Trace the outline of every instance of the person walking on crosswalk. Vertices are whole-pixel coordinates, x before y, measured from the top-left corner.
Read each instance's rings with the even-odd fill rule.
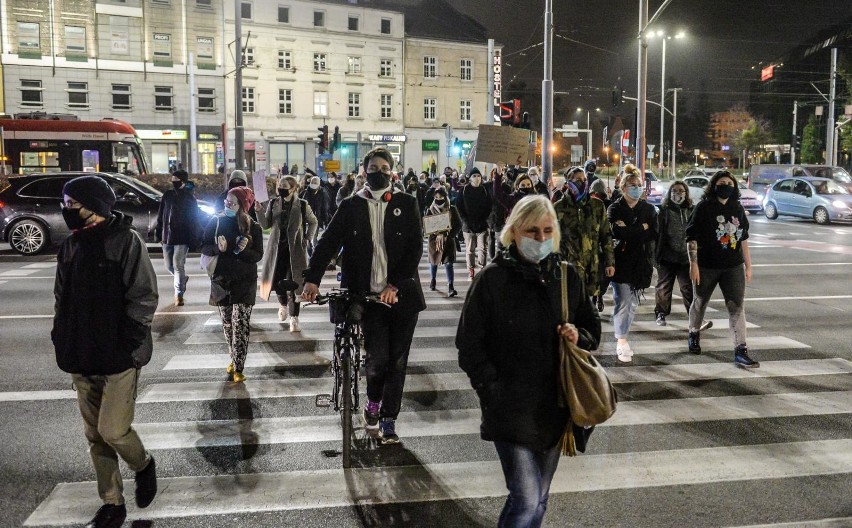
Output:
[[[501,234],[503,249],[491,263],[475,277],[462,310],[455,341],[459,354],[459,365],[467,374],[479,398],[482,412],[481,435],[483,440],[494,442],[502,467],[509,494],[499,517],[498,527],[541,527],[548,500],[550,485],[560,458],[559,441],[570,419],[568,409],[558,406],[559,338],[563,335],[582,348],[592,350],[598,348],[601,332],[600,316],[586,293],[584,283],[571,265],[568,270],[569,321],[561,321],[561,272],[558,252],[560,233],[555,211],[547,196],[522,198],[513,209]]]
[[[694,293],[689,313],[688,347],[690,352],[700,355],[700,332],[707,305],[717,284],[721,289],[729,315],[729,321],[734,347],[734,360],[737,365],[747,368],[756,368],[761,365],[749,356],[746,341],[746,320],[744,306],[745,285],[752,278],[752,266],[748,244],[749,232],[749,220],[739,200],[739,189],[735,178],[728,170],[715,173],[704,190],[703,199],[696,207],[686,227],[686,235],[690,277],[693,283]]]
[[[308,241],[313,239],[318,227],[318,221],[307,201],[297,196],[298,186],[296,178],[288,175],[279,178],[277,184],[277,196],[264,205],[256,202],[255,207],[261,227],[270,230],[261,268],[260,295],[264,300],[269,300],[271,293],[275,291],[279,304],[278,317],[283,323],[289,317],[290,332],[299,332],[300,303],[296,296],[300,296],[303,282],[303,273],[308,263],[307,248]],[[299,285],[295,291],[281,287],[281,280],[293,280]]]
[[[343,201],[323,236],[318,242],[305,273],[305,282],[302,298],[314,302],[319,291],[319,285],[329,261],[342,250],[341,287],[360,294],[375,293],[391,308],[370,302],[365,307],[362,324],[366,354],[367,402],[364,411],[366,428],[374,430],[378,427],[383,444],[399,443],[395,423],[400,410],[409,354],[419,312],[426,308],[418,271],[419,263],[423,253],[423,228],[416,198],[393,187],[390,180],[394,159],[391,152],[383,148],[375,148],[364,157],[367,184],[363,190]]]
[[[482,174],[475,166],[469,173],[469,183],[460,189],[456,204],[461,220],[466,249],[465,255],[469,279],[473,278],[477,267],[481,269],[485,267],[488,242],[488,221],[493,209],[493,200],[488,186],[482,184]]]
[[[202,226],[199,221],[199,210],[193,191],[194,186],[188,180],[189,174],[180,168],[173,173],[171,179],[173,188],[166,191],[161,197],[155,230],[155,239],[162,243],[164,261],[168,272],[174,277],[175,306],[183,306],[188,279],[185,269],[186,256],[190,250],[196,251]]]
[[[461,220],[455,206],[451,205],[446,192],[442,187],[435,191],[432,204],[428,207],[425,216],[449,214],[449,230],[430,233],[428,237],[428,252],[430,267],[430,290],[435,291],[437,287],[437,270],[439,265],[444,266],[448,283],[448,297],[454,297],[458,295],[454,285],[454,265],[456,254],[455,238],[461,229]]]
[[[216,258],[215,268],[211,278],[210,305],[218,307],[231,361],[226,370],[234,382],[245,381],[243,371],[248,349],[250,327],[249,323],[257,292],[257,264],[263,257],[263,235],[261,227],[247,213],[253,209],[254,193],[249,187],[236,187],[227,192],[223,212],[210,220],[206,226],[202,240],[202,254]]]
[[[55,286],[55,314],[51,336],[59,368],[71,374],[95,472],[98,493],[103,504],[89,525],[100,527],[120,527],[126,517],[122,479],[118,464],[120,456],[135,473],[137,506],[144,509],[152,502],[157,492],[156,465],[132,426],[140,369],[150,361],[153,348],[151,326],[158,303],[156,276],[144,242],[132,228],[132,218],[111,210],[117,199],[106,181],[96,175],[74,178],[64,185],[62,214],[71,234],[63,243],[58,253]]]

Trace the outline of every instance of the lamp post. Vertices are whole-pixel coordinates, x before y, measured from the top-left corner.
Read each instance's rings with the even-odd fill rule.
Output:
[[[664,158],[664,143],[665,111],[665,99],[666,91],[665,86],[666,64],[666,49],[667,41],[673,38],[678,39],[684,38],[685,34],[682,32],[677,33],[674,37],[665,33],[663,30],[658,30],[654,35],[662,40],[661,91],[661,95],[660,140],[659,160],[658,169],[662,176],[663,170]]]
[[[588,147],[589,151],[587,154],[587,159],[594,158],[593,141],[593,137],[591,132],[590,119],[590,109],[586,109],[585,111],[587,115],[587,121],[586,130],[590,130],[588,131],[589,137]],[[585,110],[581,107],[577,107],[576,113],[580,113]],[[596,113],[601,112],[600,108],[595,108]]]

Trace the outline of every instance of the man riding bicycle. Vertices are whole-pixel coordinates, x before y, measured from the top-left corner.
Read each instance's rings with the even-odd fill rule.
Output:
[[[394,158],[388,149],[375,148],[365,156],[363,165],[367,181],[365,188],[342,202],[316,247],[304,274],[305,282],[302,298],[313,302],[319,292],[319,285],[329,263],[342,250],[341,287],[358,294],[377,293],[381,301],[392,307],[371,303],[364,307],[362,326],[366,354],[367,400],[364,410],[365,428],[374,430],[378,427],[383,445],[399,443],[394,424],[400,410],[409,353],[419,313],[426,307],[417,269],[423,252],[422,226],[416,198],[394,188],[390,181]]]

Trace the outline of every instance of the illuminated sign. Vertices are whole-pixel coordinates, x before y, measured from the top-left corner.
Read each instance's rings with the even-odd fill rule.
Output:
[[[373,142],[392,143],[401,143],[406,141],[406,135],[382,135],[377,134],[373,135],[368,136],[369,141]]]
[[[774,71],[775,65],[771,65],[766,67],[761,70],[761,81],[766,81],[772,79],[774,75]]]
[[[495,49],[492,62],[492,66],[494,82],[493,103],[494,108],[500,106],[502,94],[502,62],[501,51]]]

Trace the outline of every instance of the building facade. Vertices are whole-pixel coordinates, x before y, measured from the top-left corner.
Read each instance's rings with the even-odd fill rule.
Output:
[[[37,112],[73,114],[82,120],[119,119],[132,124],[142,139],[152,172],[165,172],[179,163],[191,169],[189,55],[194,56],[196,87],[198,172],[213,173],[221,159],[221,129],[224,118],[224,97],[222,31],[222,0],[5,0],[2,4],[2,57],[4,113],[11,114]]]
[[[736,139],[749,125],[754,118],[744,106],[737,106],[726,111],[711,113],[707,136],[709,149],[706,154],[714,165],[727,166],[736,166],[741,156],[734,144]]]

